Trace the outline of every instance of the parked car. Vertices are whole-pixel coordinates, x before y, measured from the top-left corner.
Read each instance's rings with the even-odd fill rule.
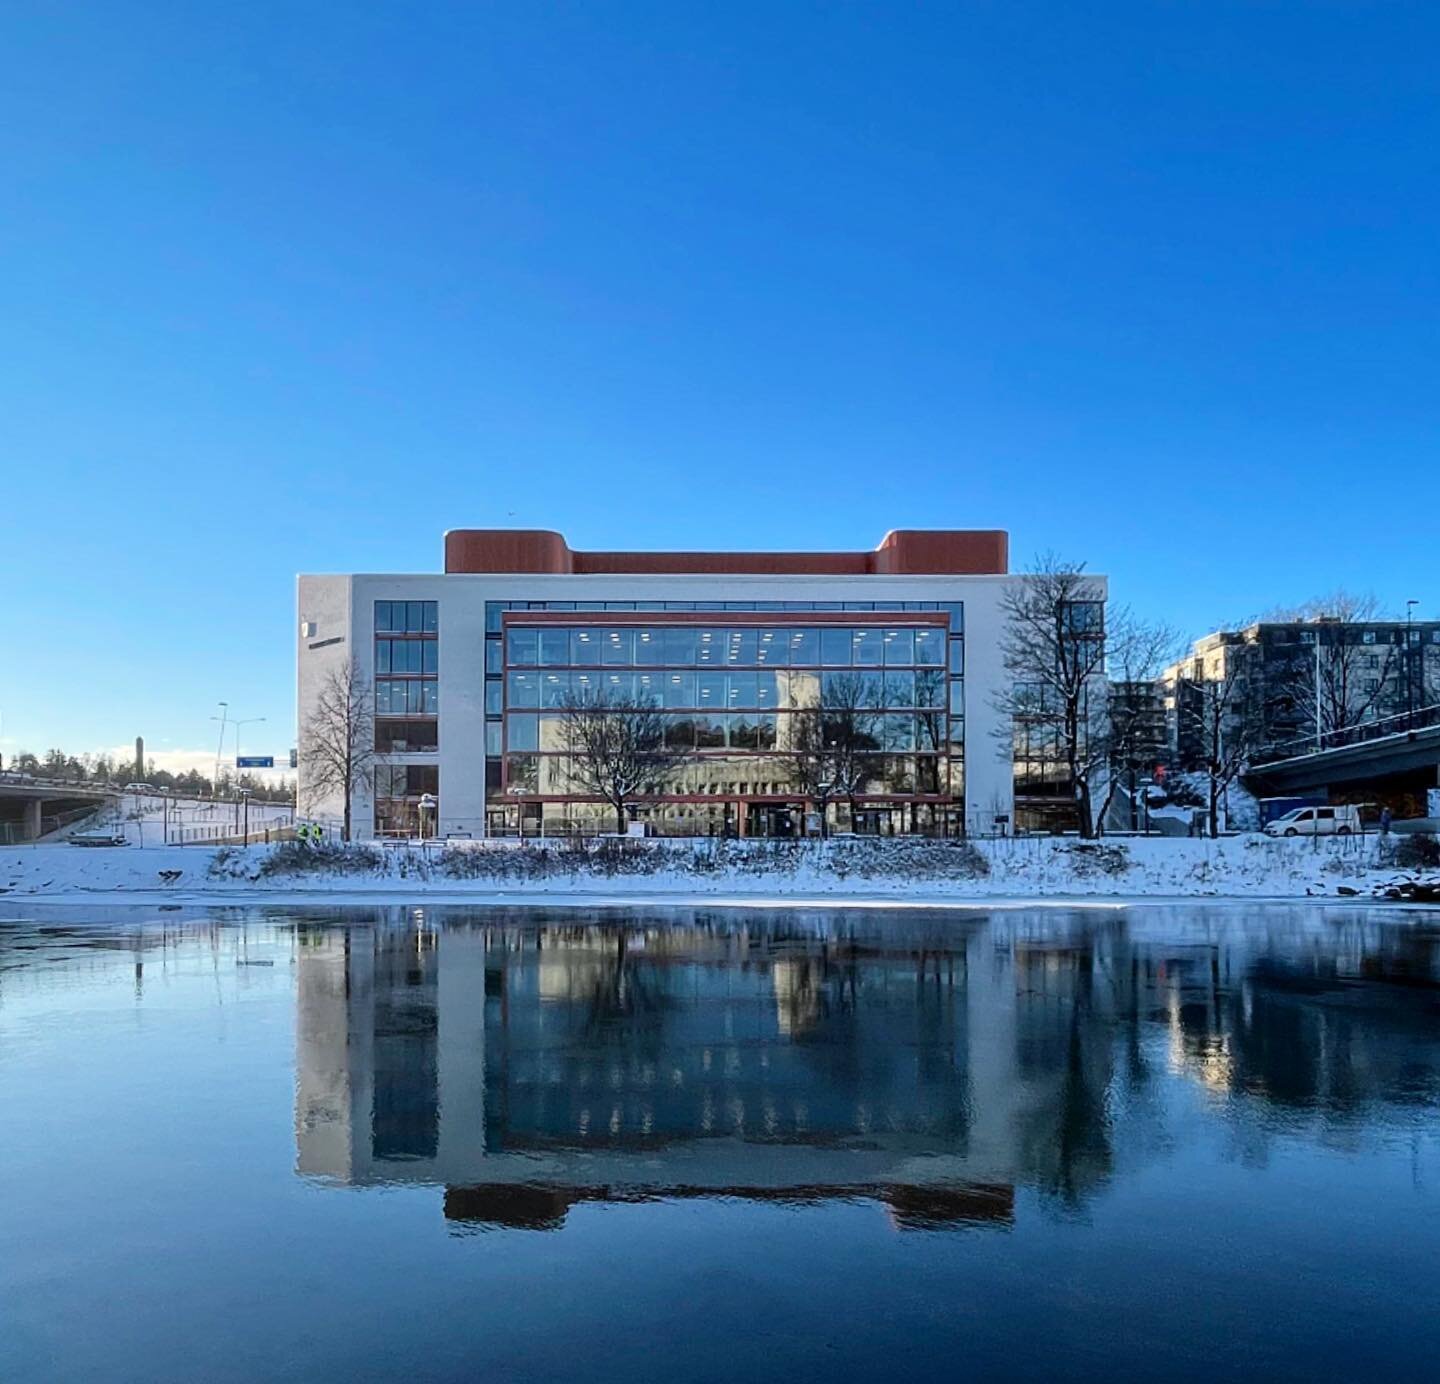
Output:
[[[1362,831],[1360,808],[1354,805],[1298,807],[1269,822],[1264,829],[1267,835],[1287,837],[1327,835],[1348,835]]]
[[[154,785],[144,782],[131,782],[124,785],[123,791],[131,793],[154,793],[158,791]]]

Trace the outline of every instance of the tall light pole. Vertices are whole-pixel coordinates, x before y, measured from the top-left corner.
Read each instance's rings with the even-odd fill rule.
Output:
[[[1413,610],[1418,603],[1418,599],[1409,599],[1406,603],[1406,639],[1403,658],[1403,664],[1406,682],[1407,712],[1407,729],[1413,729],[1414,701],[1414,658],[1412,649],[1413,631]],[[1423,659],[1421,665],[1423,671]]]
[[[222,700],[219,704],[223,712],[219,717],[213,716],[209,718],[213,721],[220,720],[221,726],[215,764],[214,778],[212,786],[212,793],[218,795],[221,763],[223,756],[223,747],[228,715],[228,703]]]

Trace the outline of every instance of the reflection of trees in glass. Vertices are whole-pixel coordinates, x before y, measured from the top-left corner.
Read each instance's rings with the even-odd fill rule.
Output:
[[[655,709],[651,701],[598,689],[569,693],[563,705],[559,732],[561,744],[568,757],[568,771],[573,791],[602,798],[615,810],[617,833],[625,833],[629,805],[642,794],[654,795],[691,753],[668,739],[666,718]]]
[[[874,762],[870,757],[882,748],[883,714],[881,707],[883,695],[865,675],[850,673],[826,674],[817,700],[791,713],[788,752],[792,782],[798,791],[816,802],[821,813],[822,835],[826,829],[824,815],[827,800],[839,797],[849,799],[853,814],[855,797],[863,791]]]

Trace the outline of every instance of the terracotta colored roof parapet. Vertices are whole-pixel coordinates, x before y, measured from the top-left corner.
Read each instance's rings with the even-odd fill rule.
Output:
[[[445,573],[592,575],[602,574],[799,575],[834,576],[875,575],[1004,575],[1008,569],[1008,534],[998,530],[891,530],[875,550],[867,552],[584,552],[571,550],[562,534],[549,530],[457,529],[445,533]]]

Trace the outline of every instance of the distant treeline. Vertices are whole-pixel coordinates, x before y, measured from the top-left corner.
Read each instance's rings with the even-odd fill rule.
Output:
[[[50,749],[42,758],[26,751],[11,756],[3,768],[9,771],[29,774],[38,779],[119,786],[139,780],[158,788],[190,796],[209,797],[217,795],[215,781],[196,770],[178,774],[156,768],[153,760],[146,763],[144,775],[137,775],[134,759],[117,759],[105,754],[71,755],[59,749]],[[249,789],[253,799],[274,802],[291,802],[294,795],[294,781],[288,778],[267,782],[249,772],[231,776],[222,769],[218,786],[218,796],[232,796],[238,787]]]

